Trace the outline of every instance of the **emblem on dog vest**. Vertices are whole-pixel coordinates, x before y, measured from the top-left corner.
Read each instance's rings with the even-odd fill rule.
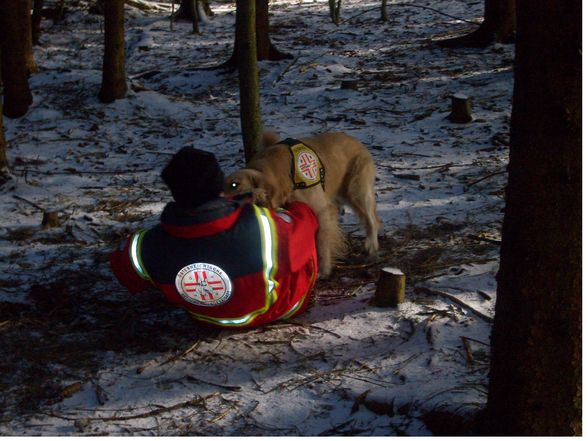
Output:
[[[297,140],[292,139],[288,139],[281,142],[288,145],[292,156],[292,177],[295,189],[302,189],[311,187],[320,184],[324,187],[325,169],[320,159],[313,149],[309,147]]]
[[[228,301],[232,294],[232,284],[230,279],[224,270],[218,266],[206,263],[195,263],[186,266],[181,269],[176,276],[175,283],[176,289],[183,299],[190,303],[200,306],[212,307],[220,305]]]

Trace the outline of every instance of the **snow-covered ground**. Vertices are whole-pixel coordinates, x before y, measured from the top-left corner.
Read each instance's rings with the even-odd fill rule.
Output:
[[[490,332],[493,313],[508,145],[513,47],[497,44],[481,50],[440,49],[431,42],[471,30],[483,13],[483,0],[410,0],[389,6],[390,22],[379,21],[379,1],[344,0],[340,27],[330,23],[327,0],[270,0],[272,40],[294,59],[259,63],[264,126],[277,129],[284,137],[343,130],[365,142],[376,160],[378,212],[384,223],[378,262],[367,262],[358,251],[363,232],[348,209],[342,220],[351,240],[351,254],[330,279],[318,281],[313,309],[293,321],[246,331],[216,331],[196,326],[185,313],[169,306],[156,291],[131,297],[113,279],[107,263],[108,253],[126,232],[154,223],[169,197],[158,173],[176,150],[189,144],[215,153],[227,173],[243,166],[236,72],[201,69],[223,63],[233,50],[234,3],[212,0],[215,17],[201,25],[202,35],[191,35],[191,23],[177,23],[170,32],[168,4],[154,2],[151,13],[127,7],[127,71],[130,89],[127,97],[108,105],[98,103],[102,60],[102,17],[87,14],[82,1],[74,2],[62,23],[43,22],[41,45],[34,50],[41,71],[29,79],[35,102],[24,117],[5,121],[13,179],[0,190],[0,435],[120,434],[165,435],[417,435],[443,433],[484,406],[486,395]],[[407,301],[398,308],[376,308],[371,302],[381,266],[400,267],[407,275]],[[454,125],[446,119],[454,92],[472,97],[474,122]],[[40,227],[43,211],[59,213],[61,226],[44,230]],[[340,89],[343,79],[359,79],[359,90]]]

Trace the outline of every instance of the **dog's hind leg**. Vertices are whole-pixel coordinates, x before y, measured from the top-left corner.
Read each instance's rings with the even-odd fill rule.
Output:
[[[324,277],[328,277],[331,273],[335,261],[344,256],[346,249],[346,242],[344,234],[338,222],[338,211],[336,205],[331,202],[316,211],[319,227],[317,235],[317,249],[319,264],[319,274]]]
[[[371,255],[375,255],[379,249],[378,238],[378,233],[381,223],[376,212],[376,205],[374,185],[375,179],[375,168],[370,154],[366,152],[356,158],[349,172],[345,198],[353,210],[363,223],[366,229],[365,250]]]

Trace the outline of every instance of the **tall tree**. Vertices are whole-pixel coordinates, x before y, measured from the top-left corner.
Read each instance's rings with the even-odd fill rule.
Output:
[[[19,4],[19,15],[20,13],[19,21],[23,27],[23,33],[25,40],[25,55],[26,65],[28,76],[39,71],[35,61],[33,53],[33,46],[32,23],[31,16],[32,0],[26,0]]]
[[[0,40],[2,77],[4,81],[4,103],[3,110],[5,115],[11,118],[16,118],[24,115],[33,101],[28,82],[26,47],[25,43],[28,26],[29,18],[22,13],[28,6],[30,0],[2,0],[0,4]]]
[[[44,0],[33,0],[33,12],[31,16],[32,37],[32,41],[33,45],[39,45],[39,38],[41,33],[41,29],[42,13]]]
[[[517,32],[510,160],[498,286],[495,322],[491,338],[492,350],[487,419],[490,433],[504,435],[579,435],[581,431],[581,249],[582,242],[581,155],[581,0],[517,0]]]
[[[181,0],[180,5],[177,11],[174,15],[173,20],[179,20],[184,19],[192,21],[198,19],[202,21],[202,17],[199,16],[199,12],[193,10],[192,4],[193,0]],[[203,11],[208,17],[212,17],[214,14],[210,7],[209,0],[198,0],[197,2],[201,6]]]
[[[5,137],[3,122],[2,107],[3,89],[2,85],[1,68],[0,71],[0,186],[5,183],[8,179],[9,175],[9,166],[7,157],[6,153],[7,145]],[[0,56],[1,54],[1,47],[0,49]],[[1,61],[1,55],[0,58]]]
[[[293,58],[291,54],[284,53],[277,49],[271,40],[269,30],[269,0],[255,0],[255,17],[256,43],[257,61],[265,60],[276,61]],[[236,31],[234,49],[230,59],[224,63],[222,67],[236,67],[239,61],[238,59],[240,54],[238,47],[238,36]]]
[[[109,0],[104,2],[104,24],[105,46],[103,61],[103,66],[102,85],[98,96],[101,101],[107,103],[112,102],[125,96],[127,89],[125,70],[125,51],[124,28],[124,0]]]
[[[484,20],[480,27],[475,31],[467,35],[451,39],[439,41],[438,44],[447,47],[484,47],[495,42],[502,43],[510,43],[514,41],[516,16],[515,0],[485,0],[484,7]]]
[[[236,27],[236,49],[239,53],[238,62],[240,97],[240,108],[242,136],[244,144],[245,160],[249,161],[259,150],[261,146],[262,133],[257,60],[255,17],[255,0],[237,0]]]

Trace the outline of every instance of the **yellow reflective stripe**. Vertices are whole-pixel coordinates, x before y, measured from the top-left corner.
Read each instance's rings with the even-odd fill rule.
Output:
[[[269,298],[272,304],[277,301],[277,291],[278,283],[275,279],[275,275],[277,271],[278,264],[277,251],[277,243],[276,226],[268,209],[254,206],[259,222],[262,234],[262,241],[264,265],[264,277],[266,285],[266,294]]]
[[[129,253],[131,262],[133,267],[139,276],[145,280],[152,281],[143,263],[141,255],[143,238],[147,230],[144,229],[139,231],[132,236],[131,243],[129,249]]]
[[[249,324],[258,316],[268,311],[272,304],[276,303],[277,297],[277,289],[279,284],[275,278],[278,269],[277,236],[277,228],[269,210],[253,205],[254,211],[258,221],[260,229],[262,245],[262,250],[263,270],[265,289],[265,301],[263,307],[253,312],[242,317],[234,318],[219,318],[207,316],[191,312],[190,313],[195,319],[222,326],[244,326]]]

